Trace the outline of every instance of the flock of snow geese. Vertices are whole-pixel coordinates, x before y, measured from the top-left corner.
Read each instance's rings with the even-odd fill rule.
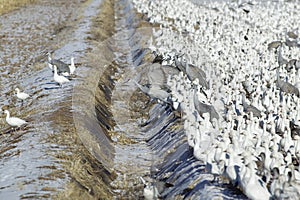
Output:
[[[151,23],[160,24],[160,29],[153,29],[153,37],[149,42],[149,48],[158,54],[154,62],[162,62],[161,67],[165,69],[173,67],[178,73],[168,73],[165,85],[151,87],[146,90],[136,83],[141,90],[153,97],[165,102],[181,112],[189,145],[194,148],[194,156],[205,164],[207,171],[213,174],[215,178],[220,176],[224,177],[237,187],[250,199],[299,199],[300,195],[300,97],[299,93],[300,83],[300,51],[299,28],[300,16],[296,14],[300,7],[299,3],[291,1],[265,2],[241,2],[211,1],[202,5],[194,4],[190,1],[173,0],[159,1],[133,0],[135,8]],[[165,87],[170,91],[166,98],[161,95]],[[157,197],[157,194],[151,194],[147,192],[149,199]],[[158,67],[155,66],[153,74],[159,75]],[[154,85],[162,81],[153,81]]]
[[[48,62],[47,62],[50,69],[52,70],[53,74],[54,81],[60,85],[62,88],[62,84],[71,81],[67,78],[69,78],[73,75],[76,68],[74,63],[74,59],[75,58],[71,57],[71,64],[67,64],[60,60],[54,59],[51,58],[51,56],[50,52],[47,53],[48,57]],[[6,121],[11,127],[15,128],[19,128],[28,123],[24,120],[16,117],[12,117],[10,116],[10,112],[7,110],[3,110],[6,115]],[[15,88],[16,96],[19,99],[23,102],[24,101],[30,97],[30,95],[24,92],[21,92],[19,88]]]

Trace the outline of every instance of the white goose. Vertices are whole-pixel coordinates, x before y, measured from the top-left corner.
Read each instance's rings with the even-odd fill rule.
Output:
[[[69,76],[73,75],[76,69],[74,62],[74,57],[71,57],[71,63],[69,66],[68,64],[69,70],[61,73],[63,76]]]
[[[28,98],[30,96],[26,93],[22,92],[21,93],[19,88],[15,88],[15,91],[18,93],[16,95],[18,99],[21,99],[22,101]]]
[[[69,65],[70,73],[70,75],[73,75],[76,69],[74,62],[74,57],[71,57],[71,65]]]
[[[255,169],[253,169],[253,166],[249,165],[245,165],[241,171],[241,180],[240,185],[245,194],[251,199],[256,200],[266,199],[270,199],[271,195],[268,190],[266,186],[262,181],[255,173]]]
[[[54,66],[53,68],[54,64],[57,68],[58,73],[63,75],[66,76],[70,76],[74,74],[74,72],[76,69],[74,62],[74,57],[71,57],[71,63],[70,65],[60,60],[54,59],[51,58],[51,56],[50,52],[47,53],[48,57],[48,67],[52,70],[54,70]]]
[[[16,117],[10,117],[10,114],[8,110],[5,110],[4,112],[6,115],[6,121],[10,126],[15,127],[19,127],[27,123],[26,121]]]
[[[54,64],[53,68],[54,70],[54,81],[58,83],[59,83],[59,84],[62,88],[62,84],[65,83],[69,82],[70,80],[63,76],[57,74],[57,68]]]
[[[49,52],[47,53],[48,57],[48,61],[47,64],[48,62],[48,66],[52,71],[53,69],[53,65],[51,64],[52,58],[51,57],[51,53]]]

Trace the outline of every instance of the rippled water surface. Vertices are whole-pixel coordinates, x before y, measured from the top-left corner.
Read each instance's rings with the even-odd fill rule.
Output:
[[[8,109],[12,115],[26,120],[30,123],[20,130],[12,131],[4,121],[4,115],[2,115],[1,124],[0,147],[1,156],[0,163],[0,193],[1,199],[34,198],[48,198],[57,191],[63,189],[70,174],[63,168],[61,160],[57,159],[61,152],[68,153],[71,147],[61,145],[59,141],[62,134],[75,133],[72,122],[72,88],[75,81],[65,85],[61,89],[53,80],[52,73],[46,64],[46,52],[53,52],[56,58],[69,62],[70,56],[75,56],[75,63],[80,63],[81,56],[83,56],[88,47],[85,38],[92,21],[92,17],[98,13],[101,1],[93,1],[86,4],[82,1],[71,1],[67,4],[63,1],[39,1],[35,4],[27,6],[0,17],[1,28],[0,32],[1,38],[0,68],[1,78],[1,102],[2,110]],[[23,103],[17,100],[13,92],[17,86],[30,95],[30,99]],[[65,33],[68,37],[64,38]]]

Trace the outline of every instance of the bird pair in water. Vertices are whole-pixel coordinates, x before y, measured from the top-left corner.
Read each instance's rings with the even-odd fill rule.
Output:
[[[62,88],[62,84],[71,81],[65,77],[69,77],[73,75],[76,69],[74,62],[74,57],[71,57],[71,65],[67,64],[60,60],[54,59],[51,58],[50,52],[47,53],[48,57],[48,65],[51,70],[53,70],[54,74],[54,81],[57,82]]]
[[[24,120],[16,117],[10,117],[10,112],[8,110],[4,110],[4,112],[6,115],[6,122],[11,126],[15,128],[19,128],[24,125],[28,123]],[[24,92],[21,92],[19,88],[15,88],[16,95],[18,99],[22,100],[22,102],[30,97],[31,96]]]

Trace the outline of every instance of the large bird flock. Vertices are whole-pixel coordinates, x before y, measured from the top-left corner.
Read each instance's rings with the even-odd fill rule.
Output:
[[[221,176],[225,177],[251,199],[300,199],[300,173],[299,169],[300,149],[300,101],[299,97],[300,71],[300,54],[299,29],[300,17],[297,13],[300,8],[300,4],[296,1],[235,2],[211,1],[204,4],[195,4],[186,0],[133,0],[134,5],[138,12],[144,14],[150,23],[160,24],[160,29],[153,29],[153,39],[149,45],[152,50],[159,54],[163,55],[164,60],[163,65],[171,65],[178,68],[180,73],[169,75],[167,85],[171,91],[170,96],[173,107],[181,112],[189,145],[194,148],[194,156],[205,163],[207,170],[215,176]],[[191,76],[197,72],[197,76]]]

